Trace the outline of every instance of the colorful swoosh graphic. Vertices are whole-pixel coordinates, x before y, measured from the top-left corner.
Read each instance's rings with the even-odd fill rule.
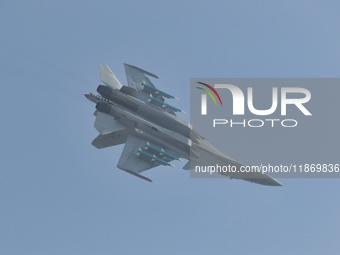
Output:
[[[211,92],[211,91],[215,94],[218,99],[221,106],[222,106],[222,101],[220,96],[216,90],[210,85],[202,82],[197,82],[197,83],[202,85],[208,88],[208,89],[197,87],[199,89],[203,91],[208,94],[213,101],[216,106],[216,100],[214,96]],[[211,90],[208,90],[209,89]]]

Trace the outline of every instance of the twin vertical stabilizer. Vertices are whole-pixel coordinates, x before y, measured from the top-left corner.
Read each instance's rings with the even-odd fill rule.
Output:
[[[123,86],[121,84],[114,74],[108,66],[104,64],[100,64],[99,66],[100,76],[101,81],[106,85],[114,89],[119,89]]]

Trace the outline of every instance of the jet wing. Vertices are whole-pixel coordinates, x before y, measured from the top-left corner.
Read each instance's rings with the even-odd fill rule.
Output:
[[[160,165],[173,166],[169,162],[175,159],[179,159],[174,152],[167,150],[166,151],[155,144],[151,144],[147,141],[136,136],[130,134],[127,138],[126,142],[117,166],[118,168],[143,179],[151,182],[150,179],[139,174],[144,171]]]
[[[182,111],[181,110],[166,103],[164,98],[174,99],[178,99],[177,98],[167,93],[156,88],[147,76],[150,76],[154,78],[158,78],[156,75],[135,66],[124,64],[124,66],[127,78],[128,86],[136,90],[138,98],[144,101],[147,101],[156,106],[170,113],[175,115],[175,111],[176,112]]]

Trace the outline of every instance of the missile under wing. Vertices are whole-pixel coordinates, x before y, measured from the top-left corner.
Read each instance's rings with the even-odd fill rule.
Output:
[[[128,86],[122,85],[107,65],[101,64],[99,68],[100,78],[104,85],[99,85],[97,89],[99,95],[85,94],[88,99],[96,104],[96,110],[94,114],[96,118],[94,126],[100,134],[93,140],[92,145],[99,149],[126,143],[117,165],[120,169],[148,181],[152,180],[140,174],[144,171],[160,165],[173,167],[172,161],[177,160],[187,159],[188,163],[182,169],[188,169],[208,161],[223,164],[241,165],[219,151],[204,138],[194,130],[190,124],[176,116],[176,112],[184,112],[165,101],[178,98],[155,87],[148,77],[159,78],[155,75],[135,66],[124,64]],[[228,177],[273,186],[281,186],[276,180],[262,173],[244,174],[240,173],[228,174]]]

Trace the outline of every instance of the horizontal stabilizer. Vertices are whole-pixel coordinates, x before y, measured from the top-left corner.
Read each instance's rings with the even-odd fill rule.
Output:
[[[126,129],[126,127],[117,121],[111,116],[107,114],[97,111],[95,123],[95,127],[102,135],[117,131],[121,130]]]
[[[125,143],[126,140],[129,132],[127,131],[129,130],[126,129],[122,130],[106,134],[102,135],[100,134],[93,140],[92,145],[96,147],[98,149],[100,149],[117,145]]]

